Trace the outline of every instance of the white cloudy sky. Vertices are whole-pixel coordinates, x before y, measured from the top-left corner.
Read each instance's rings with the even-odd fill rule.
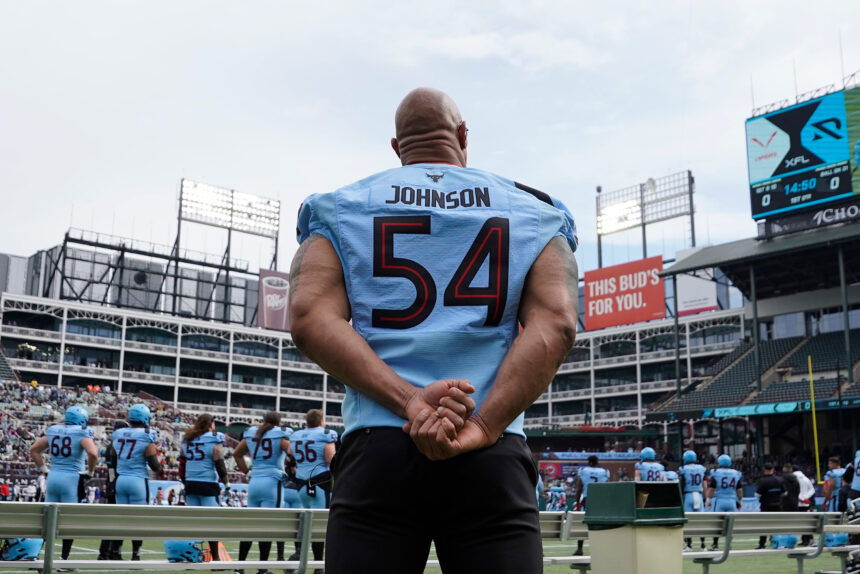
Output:
[[[82,1],[0,0],[0,252],[26,255],[58,243],[69,225],[164,243],[173,241],[179,179],[185,177],[282,200],[281,267],[287,267],[294,250],[294,214],[304,195],[330,190],[397,163],[388,146],[396,103],[412,88],[424,84],[447,90],[457,101],[471,129],[470,164],[511,177],[560,197],[577,216],[581,236],[580,268],[596,267],[594,185],[610,190],[689,168],[695,174],[698,241],[715,243],[755,234],[749,214],[743,122],[753,106],[791,97],[800,92],[841,81],[840,34],[846,75],[860,68],[860,3],[854,0],[806,2],[769,1],[468,1],[360,2]],[[654,229],[650,252],[672,256],[683,222]],[[606,256],[610,263],[636,257],[640,250],[635,236],[618,236]],[[194,247],[217,250],[221,240],[214,230],[193,234]],[[251,241],[240,245],[247,260],[266,259],[266,247]]]

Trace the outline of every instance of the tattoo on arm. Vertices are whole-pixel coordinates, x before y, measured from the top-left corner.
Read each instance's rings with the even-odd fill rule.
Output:
[[[304,258],[311,245],[321,238],[321,236],[316,234],[312,234],[301,244],[292,262],[290,272],[290,289],[293,290],[297,288],[301,271],[301,266]]]

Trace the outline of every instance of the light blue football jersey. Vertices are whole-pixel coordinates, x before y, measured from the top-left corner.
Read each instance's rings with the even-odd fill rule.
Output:
[[[825,473],[824,478],[825,482],[830,481],[832,485],[831,492],[831,499],[827,510],[836,511],[839,507],[842,482],[842,478],[846,471],[845,467],[844,468],[830,469]]]
[[[640,481],[665,481],[665,468],[661,463],[646,461],[642,461],[635,465],[636,469],[640,470]]]
[[[608,481],[610,476],[609,472],[607,469],[600,467],[593,467],[587,466],[579,469],[578,475],[582,483],[582,492],[580,496],[581,499],[587,498],[588,485],[591,483],[596,482],[600,483]]]
[[[81,446],[81,440],[88,438],[92,439],[94,435],[91,429],[76,425],[56,424],[49,427],[45,433],[48,443],[48,451],[51,456],[51,470],[63,472],[80,473],[85,470],[86,452]]]
[[[415,164],[381,172],[332,193],[309,196],[300,210],[297,229],[299,243],[316,233],[330,240],[340,259],[352,313],[352,325],[379,357],[404,379],[420,388],[440,379],[460,378],[469,380],[477,389],[473,395],[478,410],[493,383],[497,370],[518,332],[518,309],[526,274],[550,239],[561,235],[575,251],[577,242],[574,220],[563,204],[540,192],[486,171],[443,164]],[[359,428],[378,426],[400,428],[405,421],[373,400],[348,387],[343,405],[344,436]],[[521,413],[506,430],[523,436]]]
[[[252,477],[271,477],[282,478],[285,473],[285,466],[286,454],[281,448],[281,439],[290,439],[292,432],[288,427],[275,427],[269,430],[258,440],[257,435],[258,426],[253,426],[246,429],[243,436],[252,459]]]
[[[679,476],[677,472],[668,470],[664,472],[664,479],[667,481],[677,481],[679,480]]]
[[[223,433],[217,432],[207,432],[188,442],[182,441],[182,452],[186,459],[185,468],[186,481],[218,482],[218,477],[214,462],[213,455],[216,446],[223,445],[225,441]]]
[[[710,474],[710,484],[715,490],[715,498],[719,499],[726,498],[737,499],[737,489],[740,488],[742,480],[742,473],[734,469],[728,468],[718,468]]]
[[[157,431],[146,427],[130,427],[114,430],[112,436],[112,445],[117,455],[117,474],[121,476],[148,478],[148,473],[145,453],[147,446],[151,443],[158,443]]]
[[[854,463],[853,462],[854,474],[853,479],[851,485],[851,489],[856,491],[860,491],[860,450],[857,450],[855,454]]]
[[[561,511],[566,509],[566,493],[564,488],[560,486],[552,486],[549,491],[546,510],[555,511]]]
[[[706,472],[706,468],[702,465],[695,463],[688,463],[678,468],[678,475],[683,478],[683,493],[696,492],[703,492],[704,480]]]
[[[291,437],[291,447],[297,462],[297,469],[296,474],[297,478],[304,480],[328,471],[329,467],[324,456],[324,449],[326,444],[337,442],[338,438],[337,432],[320,427],[296,430]]]

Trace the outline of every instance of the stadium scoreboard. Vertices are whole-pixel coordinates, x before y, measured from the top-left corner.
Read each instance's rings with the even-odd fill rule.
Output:
[[[754,219],[769,218],[853,197],[860,192],[860,110],[860,86],[846,91],[842,90],[748,119],[746,125],[748,165],[752,215]]]

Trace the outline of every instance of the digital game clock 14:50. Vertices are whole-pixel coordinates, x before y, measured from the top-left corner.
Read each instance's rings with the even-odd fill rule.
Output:
[[[839,91],[747,120],[746,125],[751,211],[754,219],[771,218],[802,209],[851,197],[860,190],[852,180],[857,167],[851,163],[851,154],[860,124],[855,107],[856,89],[848,92]]]

